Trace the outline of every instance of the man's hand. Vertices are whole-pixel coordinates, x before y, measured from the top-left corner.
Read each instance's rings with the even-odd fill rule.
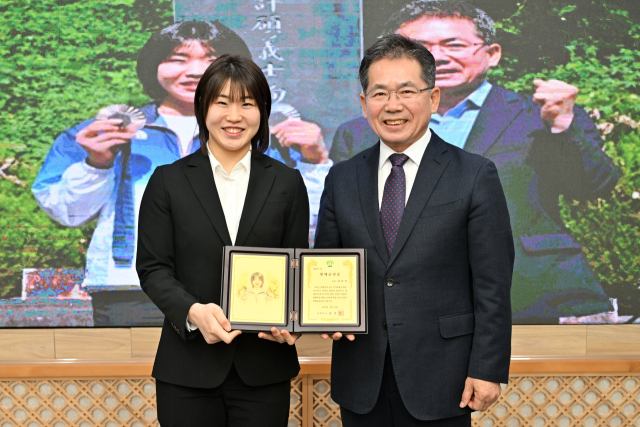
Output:
[[[552,133],[559,133],[568,129],[574,117],[573,109],[578,91],[577,87],[561,81],[553,79],[546,81],[539,79],[535,79],[533,83],[536,89],[533,99],[535,103],[541,107],[541,117],[543,121],[550,129]]]
[[[257,337],[281,343],[286,343],[290,345],[294,345],[296,341],[300,336],[300,333],[290,333],[285,330],[279,331],[276,327],[272,327],[270,333],[260,332]]]
[[[76,139],[77,143],[85,149],[88,153],[87,162],[91,166],[99,168],[110,168],[113,164],[114,160],[118,153],[121,145],[129,143],[136,133],[118,125],[122,123],[122,119],[110,119],[106,120],[96,120],[77,134]]]
[[[297,119],[288,119],[276,125],[271,129],[271,133],[275,135],[284,147],[289,147],[293,145],[297,145],[305,161],[314,164],[328,163],[328,151],[325,144],[320,127],[313,123],[307,122]]]
[[[213,344],[222,341],[228,344],[236,337],[241,334],[240,330],[231,331],[230,323],[219,306],[213,303],[205,304],[194,303],[191,307],[189,311],[187,320],[197,326],[208,344]]]
[[[340,340],[343,336],[343,334],[339,332],[337,332],[332,335],[327,334],[323,334],[319,335],[324,339],[332,338],[335,341]],[[355,339],[355,335],[351,334],[347,334],[345,335],[344,335],[348,340],[352,341]]]
[[[469,377],[468,376],[465,382],[465,386],[460,404],[461,409],[467,406],[476,411],[485,411],[491,404],[495,402],[501,393],[501,388],[499,383],[495,383]]]

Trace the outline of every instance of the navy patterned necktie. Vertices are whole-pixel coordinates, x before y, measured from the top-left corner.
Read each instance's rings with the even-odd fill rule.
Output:
[[[122,152],[122,166],[120,178],[118,184],[115,212],[114,229],[112,239],[112,254],[116,267],[125,268],[131,267],[133,260],[135,245],[135,218],[133,188],[133,182],[130,167],[130,144],[124,144]]]
[[[392,165],[392,169],[385,183],[381,208],[381,218],[382,226],[385,242],[389,256],[392,254],[397,234],[401,221],[404,212],[406,196],[406,179],[403,167],[404,163],[410,158],[404,154],[394,153],[389,158]]]

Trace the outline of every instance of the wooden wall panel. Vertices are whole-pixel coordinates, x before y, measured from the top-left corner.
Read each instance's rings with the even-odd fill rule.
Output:
[[[161,328],[131,328],[131,358],[155,358],[156,353],[159,341],[160,340]]]
[[[72,360],[63,360],[25,361],[0,361],[0,378],[30,379],[35,378],[118,378],[149,377],[152,371],[153,360],[147,359],[100,359]],[[558,376],[591,374],[604,375],[640,375],[640,357],[601,358],[588,356],[571,358],[565,357],[537,357],[515,358],[511,360],[510,375],[514,377],[530,375],[554,375]],[[330,375],[330,358],[301,358],[300,362],[301,368],[300,375]]]
[[[587,354],[587,325],[530,325],[514,325],[512,337],[512,356],[582,356]],[[616,327],[620,325],[613,325]]]
[[[105,378],[120,378],[151,377],[153,361],[148,359],[88,359],[82,360],[65,359],[63,360],[25,361],[0,361],[0,379],[31,379],[35,378],[64,379],[82,378],[86,379]]]
[[[55,359],[128,359],[132,357],[131,352],[131,329],[61,329],[55,330]]]
[[[131,328],[131,347],[132,353],[131,357],[136,358],[154,358],[155,356],[161,332],[161,328]],[[323,340],[318,334],[307,334],[300,337],[296,344],[298,356],[303,358],[312,357],[331,357],[332,340]]]
[[[616,356],[615,358],[592,356],[576,356],[572,357],[558,356],[539,357],[531,356],[521,358],[515,357],[511,359],[510,368],[510,376],[534,375],[589,375],[593,374],[624,375],[628,373],[640,373],[640,358],[636,357],[624,357]]]
[[[321,338],[319,334],[307,334],[301,336],[296,343],[297,352],[299,357],[331,357],[332,345],[332,340],[329,339],[325,340]]]
[[[632,324],[628,325],[587,325],[587,354],[592,355],[620,355],[631,356],[640,355],[640,325]]]
[[[9,330],[0,330],[0,360],[30,360],[51,359],[55,358],[54,333],[53,329],[13,329]]]
[[[123,358],[152,359],[155,354],[160,334],[160,328],[107,328],[97,329],[0,329],[0,360],[36,360],[60,358],[87,359]],[[640,325],[561,325],[555,326],[517,325],[513,327],[512,355],[516,357],[537,356],[635,356],[640,355]],[[331,354],[331,341],[324,340],[314,333],[301,336],[297,344],[298,353],[301,358],[329,358]]]

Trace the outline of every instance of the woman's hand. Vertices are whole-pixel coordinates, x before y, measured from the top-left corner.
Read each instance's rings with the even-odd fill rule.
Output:
[[[231,331],[231,326],[229,321],[225,316],[220,306],[212,303],[206,304],[195,303],[191,307],[188,314],[187,320],[191,323],[196,325],[202,334],[208,344],[213,344],[222,341],[228,344],[236,337],[241,334],[240,330]]]
[[[120,127],[122,119],[110,119],[106,120],[96,120],[77,134],[76,139],[77,143],[85,149],[88,153],[87,162],[90,166],[103,169],[112,167],[114,161],[119,151],[121,145],[129,143],[136,133]]]
[[[296,341],[300,336],[300,333],[290,333],[285,330],[279,331],[276,327],[272,327],[270,333],[260,332],[257,337],[281,343],[286,343],[290,345],[294,345]]]

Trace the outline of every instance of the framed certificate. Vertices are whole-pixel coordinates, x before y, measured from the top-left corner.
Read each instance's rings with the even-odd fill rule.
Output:
[[[364,249],[298,249],[235,247],[231,246],[224,249],[221,306],[233,329],[248,331],[268,331],[274,326],[281,330],[322,333],[340,332],[347,333],[367,333],[366,264],[366,253]]]

